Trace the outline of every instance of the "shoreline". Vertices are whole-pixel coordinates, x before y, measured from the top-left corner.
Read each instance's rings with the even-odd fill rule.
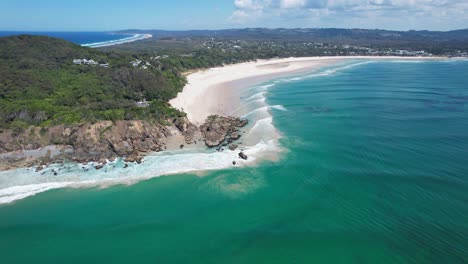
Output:
[[[247,113],[235,115],[240,109],[241,94],[245,89],[274,79],[307,73],[348,61],[357,60],[433,60],[450,59],[446,57],[381,57],[355,56],[335,57],[298,57],[262,60],[227,65],[220,67],[190,71],[187,77],[188,83],[178,95],[169,102],[173,107],[182,110],[187,113],[187,121],[199,126],[203,124],[209,115],[244,117]],[[64,149],[69,150],[70,146],[62,145],[44,145],[36,149],[25,149],[6,152],[0,154],[0,172],[34,166],[37,158],[60,156]],[[170,132],[162,141],[166,148],[156,153],[164,153],[180,149],[181,144],[191,150],[202,150],[202,146],[194,144],[186,144],[183,133],[174,126],[165,128]],[[6,159],[22,158],[28,158],[15,164],[4,163]],[[143,151],[141,158],[151,155],[152,151]],[[52,158],[48,165],[55,164]],[[195,141],[200,139],[199,134]],[[124,155],[119,157],[125,159]]]
[[[286,77],[310,72],[349,61],[356,60],[438,60],[450,59],[447,57],[417,57],[381,56],[333,56],[331,57],[295,57],[253,61],[194,71],[187,74],[187,84],[177,96],[168,102],[175,108],[184,111],[191,122],[197,125],[202,124],[207,117],[212,114],[225,115],[231,115],[235,111],[239,104],[239,96],[242,91],[247,88],[256,85],[278,78]]]
[[[188,76],[189,82],[178,96],[170,102],[173,107],[182,107],[189,116],[189,121],[199,125],[210,114],[232,115],[236,111],[236,117],[247,117],[251,123],[244,131],[238,148],[248,156],[248,160],[238,159],[239,150],[229,150],[221,151],[211,150],[198,144],[180,150],[178,146],[184,138],[180,135],[169,137],[171,141],[166,151],[145,153],[141,165],[136,162],[128,163],[122,158],[105,162],[108,164],[98,170],[93,168],[95,164],[68,163],[64,164],[49,164],[39,172],[35,172],[33,168],[22,167],[6,171],[0,171],[0,181],[7,185],[0,187],[0,204],[7,204],[49,190],[61,188],[106,187],[118,184],[132,184],[156,177],[184,173],[193,173],[198,175],[206,171],[241,167],[254,165],[261,161],[278,159],[284,150],[279,143],[282,134],[273,125],[272,108],[285,111],[281,105],[271,106],[266,103],[265,93],[271,85],[254,86],[271,80],[308,73],[345,62],[354,61],[358,63],[336,68],[332,72],[375,59],[402,60],[443,60],[448,59],[443,57],[375,57],[314,57],[310,58],[293,58],[266,60],[236,64],[196,72]]]

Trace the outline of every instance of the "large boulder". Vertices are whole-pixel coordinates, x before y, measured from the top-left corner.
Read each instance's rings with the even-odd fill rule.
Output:
[[[248,159],[248,157],[245,153],[241,152],[237,155],[239,155],[239,158],[246,160]]]
[[[13,130],[0,131],[0,153],[27,150],[38,150],[38,154],[33,158],[26,157],[21,159],[24,161],[14,162],[7,160],[8,164],[17,164],[24,162],[36,164],[42,162],[47,164],[66,159],[81,162],[98,161],[104,159],[109,159],[115,157],[131,157],[131,160],[138,162],[142,154],[152,151],[159,151],[163,148],[166,141],[166,137],[170,135],[170,131],[166,128],[159,124],[151,122],[138,120],[132,121],[121,120],[113,122],[109,121],[101,121],[93,123],[87,123],[75,125],[60,125],[47,128],[31,128],[17,133],[13,136]],[[51,146],[57,150],[53,153],[43,154],[38,149]],[[0,169],[2,169],[2,159],[0,156]]]

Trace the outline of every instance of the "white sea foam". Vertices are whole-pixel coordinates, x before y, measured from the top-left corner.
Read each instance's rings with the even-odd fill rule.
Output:
[[[257,144],[260,142],[268,142],[272,140],[275,141],[279,139],[280,137],[279,131],[275,128],[273,123],[273,119],[271,116],[256,121],[246,135],[244,139],[245,143],[249,145],[252,144]]]
[[[243,105],[244,107],[248,106],[252,104],[262,104],[262,105],[266,103],[266,97],[262,96],[264,97],[248,102]]]
[[[360,62],[349,64],[343,66],[331,68],[320,72],[304,76],[306,79],[311,78],[325,76],[329,76],[334,74],[338,72],[342,72],[344,70],[350,69],[355,67],[367,64],[372,63],[372,61],[363,61],[365,62]]]
[[[236,161],[236,166],[244,166],[254,164],[261,157],[263,152],[276,152],[279,146],[273,141],[268,142],[260,142],[252,146],[248,146],[244,148],[244,152],[249,156],[248,161],[240,160],[238,156],[238,151],[225,150],[221,152],[173,153],[162,153],[149,156],[144,159],[144,163],[139,165],[133,164],[129,168],[125,168],[111,164],[107,164],[103,169],[99,170],[92,168],[87,171],[83,170],[78,164],[73,165],[67,170],[62,171],[55,175],[53,174],[52,169],[39,172],[32,170],[21,169],[10,171],[0,173],[0,204],[8,203],[54,189],[62,188],[99,187],[106,187],[118,184],[132,184],[144,180],[165,175],[185,173],[197,171],[201,171],[216,170],[234,167],[232,162]],[[59,168],[59,165],[54,165],[49,168]],[[23,179],[28,178],[27,184]],[[120,160],[118,163],[123,164]]]
[[[387,62],[396,63],[423,63],[428,61],[422,60],[390,60]]]
[[[67,187],[69,183],[55,183],[53,182],[51,183],[33,184],[21,186],[15,186],[8,188],[0,189],[0,204],[8,203],[31,196],[35,195],[39,193],[54,189]]]
[[[243,99],[243,102],[248,102],[252,100],[256,100],[260,99],[265,98],[265,91],[263,91],[258,93],[257,93],[245,99]]]
[[[274,105],[272,106],[271,107],[271,108],[283,111],[287,111],[287,109],[282,105]]]
[[[274,109],[282,111],[287,111],[287,110],[284,106],[280,105],[275,105],[271,106],[265,106],[258,108],[255,109],[242,116],[242,118],[247,118],[254,117],[255,119],[259,118],[259,114],[261,119],[262,118],[266,116],[271,116],[269,112],[270,109]]]
[[[268,84],[259,86],[253,86],[245,90],[246,91],[256,90],[257,91],[265,91],[274,86],[275,86],[276,83],[270,83],[272,84]]]
[[[257,108],[253,110],[242,116],[242,118],[248,118],[254,116],[258,114],[265,114],[269,116],[268,109],[270,108],[267,106],[262,106],[264,107]]]
[[[285,78],[277,81],[279,82],[291,82],[304,80],[318,77],[329,76],[345,70],[353,68],[359,66],[371,63],[373,63],[373,61],[362,61],[360,62],[356,62],[349,64],[345,64],[344,66],[340,66],[314,72],[310,74],[307,74],[293,77]]]
[[[232,111],[231,111],[230,115],[237,116],[241,116],[241,117],[246,115],[252,111],[254,111],[267,105],[266,101],[266,97],[264,97],[254,100],[253,100],[246,102],[242,102],[240,106]],[[252,109],[254,110],[249,110]]]
[[[272,130],[272,128],[274,128],[272,124],[273,120],[272,116],[257,120],[254,124],[254,125],[250,130],[248,133],[248,136],[254,133],[259,132],[267,132],[264,130],[268,130],[268,129]]]

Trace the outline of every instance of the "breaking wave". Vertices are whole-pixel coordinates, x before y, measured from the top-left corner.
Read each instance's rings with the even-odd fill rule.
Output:
[[[303,75],[286,78],[282,79],[277,82],[285,82],[300,81],[302,80],[314,78],[328,76],[335,74],[339,72],[359,66],[375,62],[373,61],[361,61],[357,62],[347,63],[344,64],[324,69],[307,74],[303,74]]]

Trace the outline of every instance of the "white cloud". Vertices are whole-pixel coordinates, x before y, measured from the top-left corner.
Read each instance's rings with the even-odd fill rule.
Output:
[[[280,7],[283,8],[289,9],[292,8],[300,8],[304,7],[307,3],[307,0],[281,0],[280,3]]]
[[[244,10],[235,10],[231,16],[230,16],[228,20],[231,22],[238,23],[243,23],[247,21],[251,16],[251,14],[249,14]]]
[[[238,9],[253,10],[257,10],[261,8],[261,6],[257,1],[253,0],[235,0],[234,3],[234,4]]]
[[[315,23],[321,22],[316,18],[322,18],[323,21],[337,21],[337,16],[343,20],[361,18],[360,24],[365,24],[366,19],[371,23],[375,24],[380,21],[386,21],[385,24],[392,19],[401,24],[406,18],[414,22],[412,24],[421,24],[421,26],[443,22],[441,19],[446,19],[448,24],[457,24],[468,26],[468,18],[462,15],[468,13],[468,0],[235,0],[234,5],[236,9],[230,18],[230,22],[243,23],[249,23],[255,20],[264,19],[264,20],[273,19],[279,23],[281,18],[287,23],[292,23],[293,19],[307,21],[307,17]],[[420,23],[414,20],[415,16],[420,16]],[[371,24],[367,27],[383,27],[380,25],[373,25]],[[437,18],[439,21],[430,21],[431,18]]]
[[[238,8],[247,8],[251,6],[252,5],[252,1],[250,0],[235,0],[234,3],[234,5]]]

